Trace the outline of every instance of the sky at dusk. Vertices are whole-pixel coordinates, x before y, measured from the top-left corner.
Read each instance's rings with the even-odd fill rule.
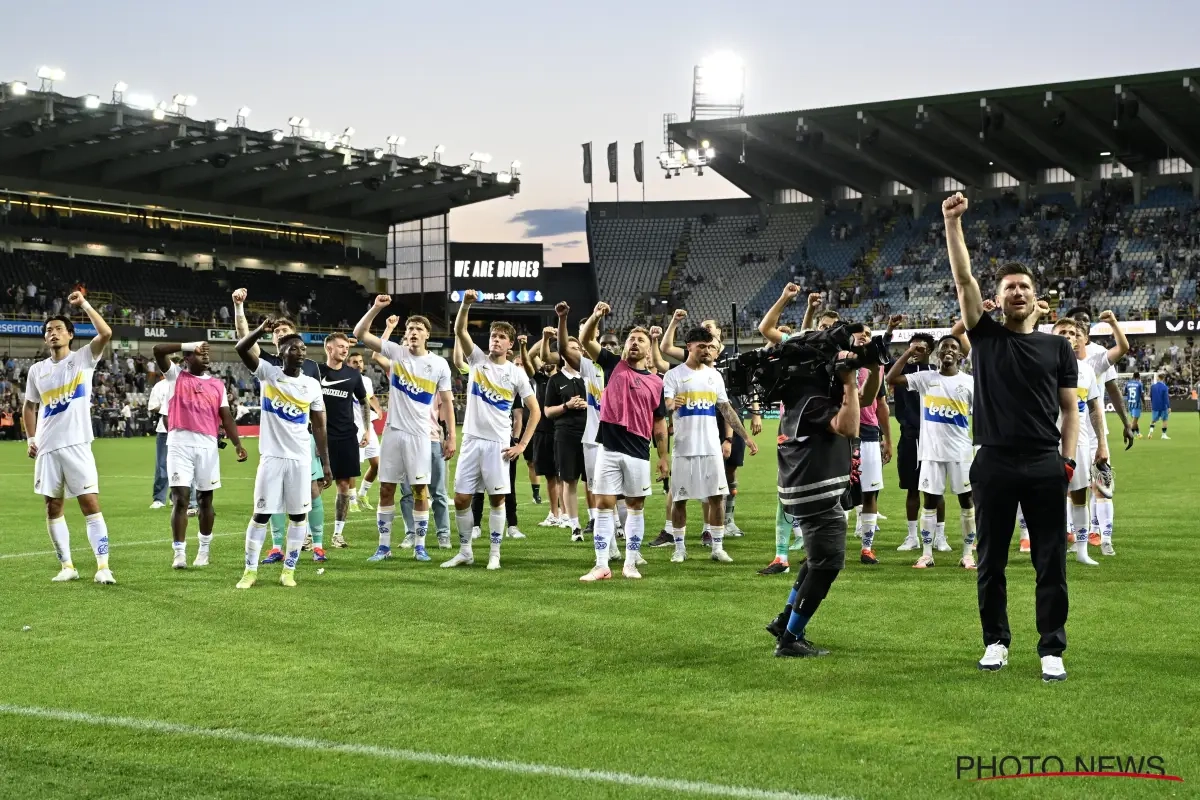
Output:
[[[1200,3],[1154,0],[1136,2],[1062,1],[788,3],[642,2],[428,2],[224,0],[196,3],[113,0],[34,4],[0,0],[4,47],[0,49],[0,80],[33,79],[39,64],[62,67],[68,79],[56,88],[66,94],[108,94],[118,79],[158,100],[179,92],[198,95],[194,118],[233,118],[239,105],[251,106],[250,128],[284,128],[290,114],[309,116],[314,127],[337,132],[353,125],[355,146],[381,145],[389,133],[407,137],[402,155],[428,154],[443,142],[448,162],[461,163],[475,149],[493,154],[492,170],[504,169],[515,158],[522,162],[522,191],[514,198],[485,202],[451,213],[452,238],[463,241],[544,241],[549,263],[587,259],[582,217],[589,190],[581,181],[581,142],[595,142],[596,200],[616,199],[603,158],[606,143],[620,141],[622,199],[641,199],[632,171],[632,143],[646,141],[648,200],[736,197],[741,193],[713,173],[665,181],[653,158],[662,147],[662,114],[672,110],[687,119],[692,66],[714,51],[731,50],[745,61],[747,73],[746,113],[751,114],[1200,66],[1194,37],[1200,29]]]

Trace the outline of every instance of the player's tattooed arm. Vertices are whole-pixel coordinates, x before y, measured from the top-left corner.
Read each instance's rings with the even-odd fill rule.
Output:
[[[443,440],[443,459],[449,461],[455,453],[457,448],[456,439],[456,415],[452,390],[447,390],[439,393],[439,405],[438,410],[440,419],[444,423],[447,433]]]
[[[1106,462],[1109,457],[1108,447],[1106,438],[1103,434],[1104,427],[1104,411],[1102,400],[1096,399],[1088,401],[1087,405],[1090,420],[1094,431],[1100,433],[1097,437],[1098,443],[1096,457],[1096,462]]]
[[[660,480],[669,477],[668,445],[668,428],[667,417],[655,419],[653,427],[653,438],[658,458],[658,471]]]
[[[727,401],[719,403],[717,407],[723,418],[736,435],[742,438],[751,454],[756,455],[758,451],[757,445],[745,428],[739,415],[730,402]]]

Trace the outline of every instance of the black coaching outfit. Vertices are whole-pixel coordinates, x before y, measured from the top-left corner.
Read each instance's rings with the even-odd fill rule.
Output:
[[[566,409],[563,414],[552,420],[555,473],[562,481],[577,481],[584,477],[584,459],[582,439],[586,425],[587,407],[578,410]],[[576,372],[568,374],[563,368],[550,377],[546,391],[543,412],[547,417],[545,408],[563,405],[574,396],[586,400],[586,386],[580,374]]]
[[[1005,571],[1019,503],[1030,535],[1031,556],[1036,575],[1036,622],[1039,635],[1038,656],[1060,656],[1066,647],[1065,625],[1068,614],[1066,570],[1066,495],[1068,480],[1060,448],[1060,435],[1057,425],[1060,389],[1077,389],[1078,363],[1066,338],[1038,332],[1016,334],[985,314],[969,332],[974,380],[974,441],[980,448],[970,470],[978,529],[978,603],[984,643],[1010,645]]]

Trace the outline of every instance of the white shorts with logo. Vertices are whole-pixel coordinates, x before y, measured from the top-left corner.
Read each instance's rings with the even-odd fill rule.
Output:
[[[596,462],[596,477],[592,490],[593,494],[611,496],[623,495],[628,498],[637,498],[649,496],[652,492],[652,487],[649,460],[637,458],[618,452],[608,450],[601,445]]]
[[[595,444],[583,443],[585,478],[585,482],[590,489],[595,483],[597,479],[597,475],[596,471],[600,450],[600,444]]]
[[[172,444],[168,444],[166,463],[169,486],[191,488],[194,484],[198,493],[214,490],[221,487],[219,450],[214,440],[212,447]]]
[[[379,449],[380,459],[378,482],[393,484],[426,485],[430,484],[432,469],[430,440],[428,434],[414,435],[387,426]]]
[[[359,448],[360,462],[366,461],[371,458],[379,457],[381,451],[380,446],[380,439],[372,424],[368,431],[368,442],[365,448]],[[361,440],[361,430],[360,432],[360,442]]]
[[[491,496],[506,495],[511,491],[509,463],[505,461],[502,454],[508,446],[502,443],[472,436],[463,438],[462,448],[458,456],[454,480],[454,490],[456,494],[470,494],[483,493]],[[427,458],[431,457],[430,439],[426,438],[423,444]]]
[[[261,456],[256,476],[254,491],[254,514],[285,513],[292,516],[307,514],[311,509],[311,464],[305,461],[267,456]]]
[[[860,442],[860,456],[861,488],[863,492],[873,492],[880,491],[883,487],[883,468],[881,443],[876,441]]]
[[[718,455],[694,456],[673,455],[670,485],[673,501],[680,501],[693,499],[700,500],[728,494],[728,486],[722,457]]]
[[[1092,469],[1099,444],[1089,437],[1085,439],[1081,438],[1078,443],[1075,457],[1076,463],[1074,474],[1068,486],[1068,491],[1076,491],[1089,488],[1092,481]]]
[[[56,499],[67,499],[88,494],[98,494],[98,472],[90,444],[77,444],[38,454],[35,461],[34,478],[35,494]]]
[[[947,488],[952,495],[960,495],[971,492],[969,473],[972,462],[954,462],[932,461],[920,461],[919,487],[921,491],[928,494],[940,496],[947,494]]]

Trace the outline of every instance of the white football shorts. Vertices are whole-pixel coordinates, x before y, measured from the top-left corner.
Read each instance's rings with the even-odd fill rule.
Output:
[[[292,516],[307,514],[311,509],[311,464],[305,461],[267,456],[262,456],[256,474],[254,492],[254,514],[285,513]]]
[[[168,445],[166,464],[169,486],[191,488],[194,484],[197,492],[204,492],[214,490],[221,487],[219,450],[214,440],[212,447],[172,444]]]
[[[882,451],[880,442],[860,442],[860,455],[861,489],[865,492],[873,492],[880,491],[884,486],[883,475]]]
[[[592,490],[593,494],[611,496],[623,495],[628,498],[648,497],[652,492],[652,486],[649,460],[637,458],[621,453],[608,450],[601,445],[596,464],[596,478]]]
[[[597,478],[596,470],[600,451],[600,445],[583,443],[585,478],[585,482],[590,490]]]
[[[502,453],[508,446],[500,442],[470,436],[464,437],[456,465],[454,481],[454,493],[459,494],[475,494],[481,492],[490,496],[506,495],[511,491],[509,463],[504,460]],[[426,438],[423,443],[426,459],[431,458],[430,440]]]
[[[673,455],[670,485],[673,501],[694,500],[702,500],[712,497],[728,495],[728,486],[722,457],[718,455],[696,456],[685,456]]]
[[[380,460],[378,482],[391,484],[430,485],[432,470],[430,438],[426,435],[414,435],[389,427],[385,429],[379,450]]]
[[[98,472],[90,444],[77,444],[36,455],[34,474],[34,489],[36,494],[56,499],[67,499],[88,494],[98,494]]]
[[[971,463],[966,462],[921,461],[920,466],[919,487],[922,492],[932,495],[941,496],[946,494],[948,489],[950,494],[959,495],[971,492],[970,478],[969,474]]]

